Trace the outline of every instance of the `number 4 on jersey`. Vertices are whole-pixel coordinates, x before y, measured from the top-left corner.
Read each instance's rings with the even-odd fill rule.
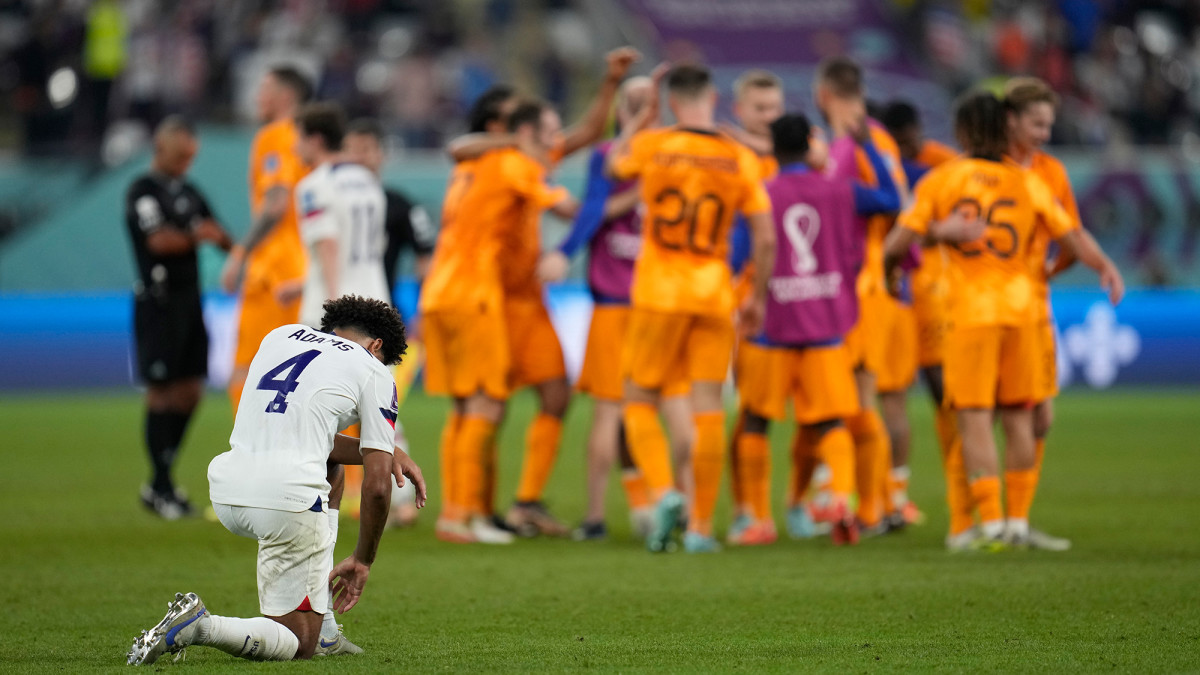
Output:
[[[284,413],[287,408],[286,397],[297,388],[299,376],[304,370],[321,352],[314,349],[297,355],[285,361],[269,371],[259,381],[256,390],[276,391],[276,397],[266,406],[265,413]],[[286,373],[286,377],[278,378]]]

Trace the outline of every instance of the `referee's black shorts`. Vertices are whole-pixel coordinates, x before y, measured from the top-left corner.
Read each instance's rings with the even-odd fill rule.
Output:
[[[134,305],[134,334],[139,374],[145,382],[160,383],[188,378],[207,376],[208,338],[204,322],[200,295],[198,289],[183,291],[173,291],[158,297],[145,293],[136,294]]]

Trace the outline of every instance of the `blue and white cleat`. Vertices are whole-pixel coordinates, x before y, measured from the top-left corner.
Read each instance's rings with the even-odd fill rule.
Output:
[[[685,552],[694,554],[699,553],[713,553],[720,552],[722,549],[715,537],[703,535],[697,532],[693,532],[689,531],[684,534],[683,541],[683,545]]]
[[[337,625],[338,631],[336,636],[331,641],[323,635],[319,637],[318,643],[313,656],[329,656],[345,654],[359,654],[363,653],[363,649],[351,642],[345,637],[340,624]]]
[[[177,593],[173,602],[168,603],[168,612],[159,623],[136,638],[127,656],[127,665],[147,665],[155,663],[164,653],[176,654],[181,652],[194,640],[199,627],[199,620],[207,614],[205,606],[195,593]]]
[[[741,539],[746,531],[756,522],[747,514],[744,513],[737,516],[731,525],[727,535],[727,543],[733,544]]]
[[[663,495],[654,510],[654,521],[652,529],[646,539],[647,549],[652,552],[667,552],[671,543],[671,536],[678,523],[683,512],[684,504],[683,496],[678,492],[672,490]]]
[[[801,504],[788,508],[786,516],[786,526],[789,536],[793,539],[809,539],[814,537],[818,534],[816,525],[807,506]]]

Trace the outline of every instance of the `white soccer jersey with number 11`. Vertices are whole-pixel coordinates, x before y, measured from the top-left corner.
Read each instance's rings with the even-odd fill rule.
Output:
[[[387,241],[385,225],[386,198],[377,177],[361,165],[349,163],[326,163],[317,167],[297,185],[296,194],[301,236],[308,249],[309,261],[301,306],[300,321],[311,326],[318,325],[323,314],[322,305],[328,299],[350,294],[390,302],[391,297],[382,263]],[[327,288],[322,263],[314,247],[320,240],[331,240],[337,242],[337,283],[332,295]]]
[[[275,329],[265,337],[250,366],[230,440],[231,449],[215,457],[209,465],[210,498],[213,503],[297,512],[312,508],[319,497],[325,504],[330,487],[326,480],[326,467],[336,432],[356,423],[361,424],[361,447],[392,453],[397,407],[396,387],[390,371],[361,345],[295,323]]]

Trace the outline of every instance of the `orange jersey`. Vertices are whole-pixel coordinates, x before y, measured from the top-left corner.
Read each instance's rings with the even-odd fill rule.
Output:
[[[515,192],[525,196],[515,208],[505,213],[506,222],[501,223],[501,265],[502,286],[507,299],[531,299],[540,301],[542,297],[542,285],[535,273],[541,250],[541,238],[540,223],[543,212],[568,196],[564,188],[551,189],[546,186],[546,169],[540,162],[516,150],[505,150],[506,156],[505,176],[513,183]]]
[[[258,131],[252,143],[249,173],[249,184],[252,213],[259,214],[266,195],[272,188],[281,187],[288,191],[284,215],[260,243],[251,251],[247,261],[246,282],[248,286],[263,284],[270,288],[282,281],[303,278],[306,267],[306,251],[300,237],[294,199],[292,193],[296,184],[309,172],[308,168],[296,154],[295,149],[298,133],[293,121],[288,118],[268,124]]]
[[[1033,155],[1031,164],[1027,169],[1042,180],[1058,202],[1077,225],[1082,226],[1076,201],[1065,168],[1057,159],[1047,153],[1036,151]],[[1043,304],[1042,317],[1049,319],[1049,282],[1045,274],[1046,260],[1051,239],[1042,230],[1035,236],[1031,247],[1030,260],[1033,276],[1037,283],[1038,298]]]
[[[947,247],[949,294],[949,315],[955,326],[1016,325],[1035,321],[1037,308],[1036,285],[1030,263],[1035,235],[1043,229],[1050,238],[1060,238],[1078,225],[1058,203],[1042,181],[1013,163],[961,158],[946,163],[928,173],[918,185],[914,202],[897,220],[900,225],[922,235],[926,234],[931,223],[943,220],[956,210],[971,218],[982,218],[988,224],[984,236],[975,241]]]
[[[755,274],[755,267],[753,259],[748,259],[744,265],[735,282],[735,300],[739,304],[753,292],[753,282]],[[775,157],[768,155],[758,155],[758,159],[761,178],[764,184],[776,176],[779,171],[779,164]]]
[[[565,188],[551,188],[544,183],[542,167],[515,149],[492,151],[477,159],[460,162],[453,170],[444,201],[441,231],[422,294],[421,307],[423,311],[474,311],[479,308],[500,309],[504,296],[500,258],[508,231],[526,225],[531,213],[538,213],[566,198]],[[512,262],[505,260],[504,268],[515,266]]]
[[[639,179],[643,212],[643,246],[635,265],[631,297],[632,306],[658,311],[727,317],[732,314],[734,298],[728,255],[730,231],[737,212],[747,215],[770,213],[770,203],[762,182],[760,163],[755,154],[733,139],[717,132],[670,127],[639,132],[633,139],[627,152],[613,158],[612,170],[618,180]]]
[[[883,242],[895,221],[895,216],[891,214],[877,214],[867,218],[867,237],[864,250],[863,266],[858,279],[858,290],[860,295],[871,293],[886,293],[883,270]],[[889,133],[881,126],[871,121],[869,125],[869,132],[873,143],[890,170],[894,182],[901,197],[901,203],[906,203],[908,190],[907,179],[904,173],[898,146]],[[868,187],[878,187],[878,179],[864,150],[856,145],[854,153],[858,180]]]
[[[914,159],[915,162],[930,168],[934,168],[939,165],[957,157],[960,154],[952,147],[931,139],[925,139],[917,155]]]

